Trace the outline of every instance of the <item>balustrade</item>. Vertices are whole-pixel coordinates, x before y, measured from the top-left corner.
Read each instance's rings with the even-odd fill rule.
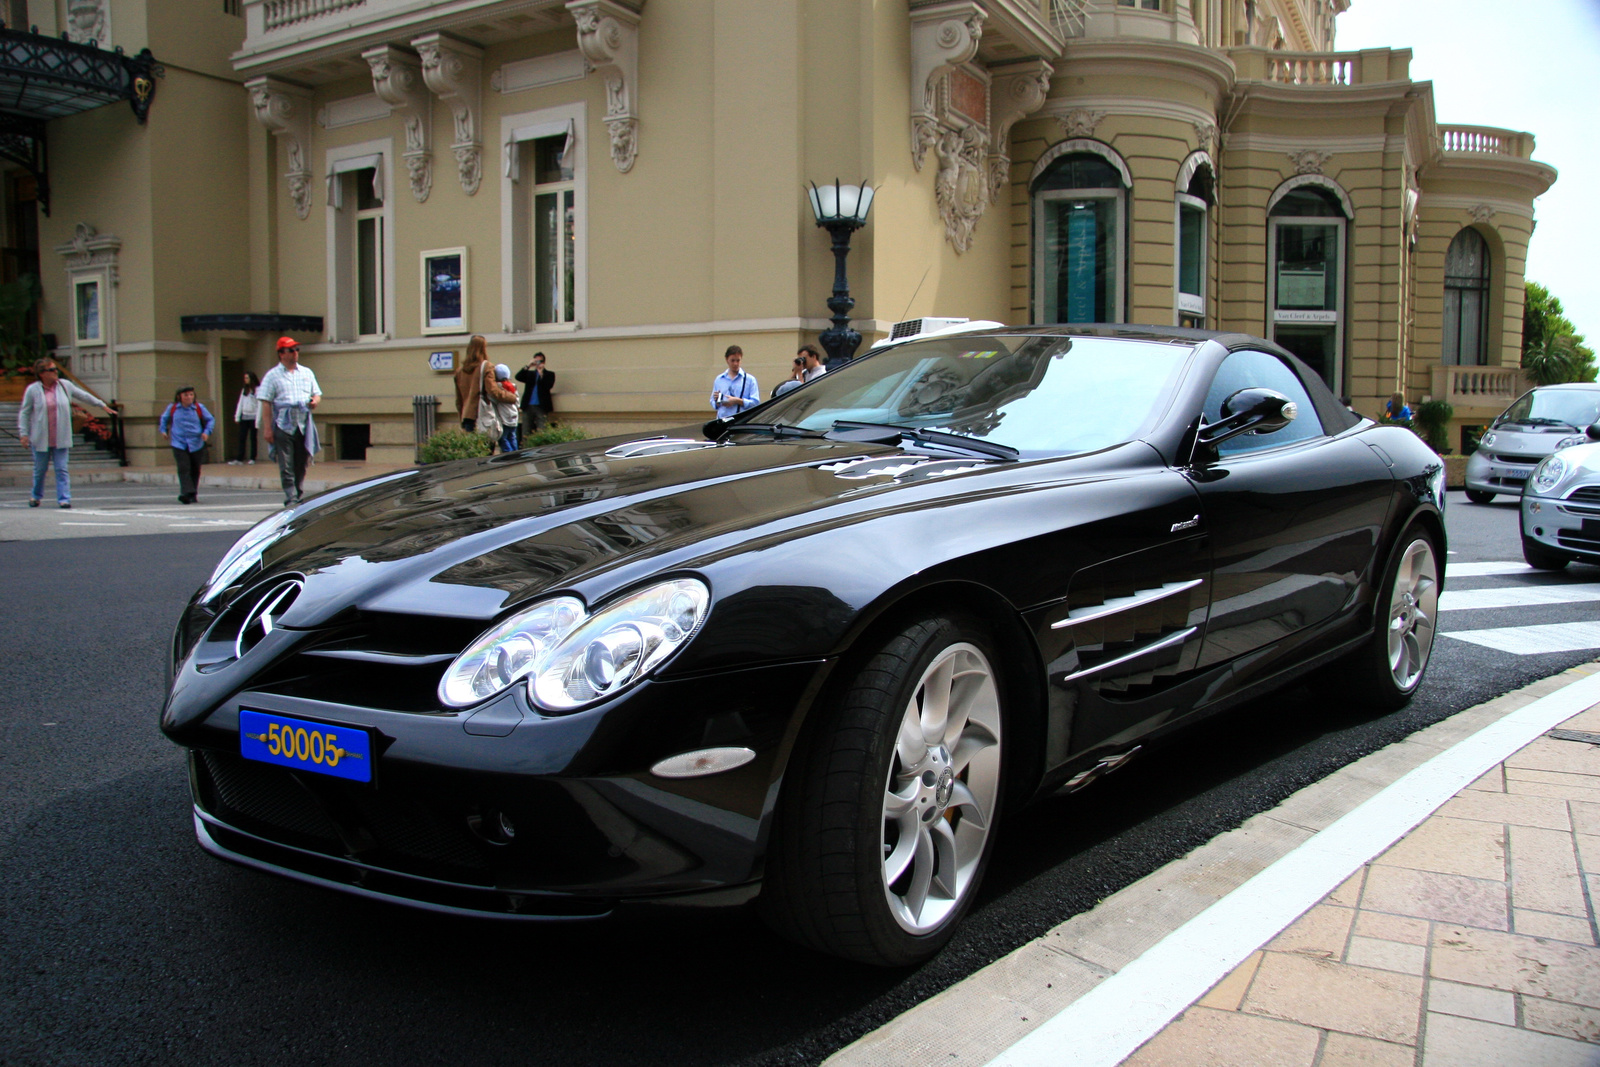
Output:
[[[1297,85],[1318,85],[1347,86],[1356,83],[1357,62],[1352,54],[1329,53],[1275,53],[1267,58],[1266,81]]]
[[[1514,158],[1531,158],[1533,147],[1531,135],[1503,129],[1473,126],[1440,126],[1440,132],[1443,151],[1510,156]]]
[[[367,0],[267,0],[263,5],[263,26],[269,31],[327,16],[354,7],[363,6]]]
[[[1521,369],[1515,367],[1462,366],[1436,365],[1432,370],[1432,395],[1449,403],[1456,408],[1492,409],[1496,412],[1506,407],[1529,387]]]

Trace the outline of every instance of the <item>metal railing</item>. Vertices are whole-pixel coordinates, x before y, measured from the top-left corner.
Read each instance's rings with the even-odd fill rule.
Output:
[[[422,460],[421,451],[422,447],[437,430],[437,414],[440,404],[438,396],[418,396],[413,397],[414,432],[416,451],[416,460],[419,464]]]

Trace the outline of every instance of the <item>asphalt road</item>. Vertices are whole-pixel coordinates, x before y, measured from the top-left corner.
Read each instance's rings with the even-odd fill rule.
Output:
[[[529,928],[428,916],[347,898],[224,865],[202,854],[193,842],[183,762],[154,726],[162,690],[162,658],[176,612],[234,535],[190,528],[178,533],[0,543],[6,590],[0,628],[12,675],[0,701],[0,1064],[449,1064],[454,1065],[809,1064],[1029,939],[1344,764],[1437,719],[1596,655],[1594,648],[1527,656],[1442,637],[1419,698],[1397,714],[1365,719],[1305,686],[1227,715],[1156,748],[1092,789],[1021,812],[1005,825],[979,904],[947,951],[921,969],[882,972],[817,956],[780,942],[747,913],[656,915],[597,924]],[[1451,500],[1452,563],[1519,560],[1511,505],[1472,506],[1454,493]],[[1441,613],[1445,631],[1462,633],[1600,619],[1600,599],[1558,604],[1471,607]],[[1503,597],[1600,581],[1600,568],[1574,567],[1562,575],[1507,573],[1451,579],[1448,590],[1500,589]]]
[[[178,503],[176,486],[126,483],[92,483],[73,486],[72,508],[62,510],[55,504],[53,482],[47,477],[45,498],[37,509],[28,506],[30,487],[0,487],[0,541],[230,531],[234,537],[282,507],[282,493],[277,490],[203,489],[200,502],[191,506]]]

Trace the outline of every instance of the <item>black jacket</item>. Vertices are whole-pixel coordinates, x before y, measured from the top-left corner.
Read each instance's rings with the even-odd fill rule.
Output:
[[[553,403],[552,394],[556,376],[555,372],[547,370],[537,372],[524,368],[517,371],[514,376],[517,381],[525,383],[527,387],[520,398],[519,407],[530,408],[535,406],[531,401],[534,394],[533,386],[537,380],[539,387],[539,402],[537,406],[547,414],[553,412]]]

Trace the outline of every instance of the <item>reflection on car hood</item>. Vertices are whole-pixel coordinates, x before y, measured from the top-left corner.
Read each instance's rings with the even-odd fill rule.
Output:
[[[1568,428],[1554,428],[1509,430],[1497,427],[1493,429],[1494,443],[1486,448],[1493,453],[1515,455],[1542,456],[1554,451],[1558,442],[1579,432]]]
[[[306,589],[282,624],[292,627],[316,626],[346,608],[487,619],[509,604],[550,588],[576,588],[583,580],[637,562],[650,568],[699,566],[740,548],[760,526],[764,535],[796,527],[859,520],[862,513],[898,504],[897,491],[940,497],[985,489],[983,471],[1017,470],[1015,463],[925,456],[896,447],[809,439],[759,440],[705,447],[686,440],[676,450],[628,447],[639,438],[613,438],[482,460],[440,464],[354,492],[309,512],[263,554],[263,573],[294,571],[306,576]],[[877,457],[882,464],[853,462]]]

